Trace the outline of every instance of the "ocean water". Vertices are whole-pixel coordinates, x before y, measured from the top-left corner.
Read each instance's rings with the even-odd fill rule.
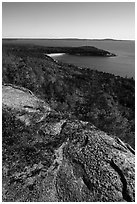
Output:
[[[118,75],[124,77],[131,77],[135,78],[135,41],[124,41],[104,40],[89,40],[69,39],[25,39],[19,40],[21,39],[17,40],[12,40],[11,43],[23,43],[39,45],[44,46],[57,46],[61,47],[66,46],[70,47],[85,46],[94,46],[101,49],[107,50],[118,55],[115,57],[102,57],[76,56],[64,54],[56,55],[52,55],[52,56],[55,60],[83,67],[88,67],[92,69],[96,69],[96,70],[114,74],[114,75]]]
[[[58,61],[77,65],[78,66],[84,67],[88,67],[92,69],[96,69],[96,70],[105,72],[124,77],[131,77],[135,78],[135,45],[134,41],[94,41],[90,42],[86,42],[86,45],[89,45],[97,47],[102,49],[107,50],[118,55],[115,57],[93,57],[85,56],[87,57],[81,56],[76,56],[64,54],[60,55],[52,55],[51,57]]]

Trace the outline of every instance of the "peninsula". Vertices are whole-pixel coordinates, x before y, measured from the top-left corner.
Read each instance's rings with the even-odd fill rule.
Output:
[[[114,57],[117,55],[114,53],[112,53],[108,51],[94,47],[95,46],[81,46],[77,47],[69,46],[53,46],[55,47],[49,46],[40,46],[32,45],[31,41],[30,40],[26,40],[24,44],[23,41],[24,40],[18,39],[20,40],[12,39],[14,40],[7,39],[3,39],[3,44],[8,46],[9,45],[10,45],[15,48],[18,45],[20,45],[23,49],[24,45],[29,46],[29,50],[32,49],[34,53],[34,49],[35,49],[41,53],[41,52],[49,54],[56,53],[63,53],[71,55],[86,56],[93,56],[110,57]]]
[[[99,49],[93,46],[81,46],[79,47],[46,47],[44,48],[45,52],[49,54],[54,53],[63,53],[71,55],[86,56],[94,56],[109,57],[113,57],[117,55],[113,53],[109,53],[111,52],[105,50]]]

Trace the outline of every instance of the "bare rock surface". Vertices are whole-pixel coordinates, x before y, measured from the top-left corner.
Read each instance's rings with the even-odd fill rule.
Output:
[[[2,96],[3,94],[2,100],[2,104],[17,113],[16,116],[18,118],[26,123],[26,125],[30,125],[30,120],[35,117],[35,123],[37,117],[37,122],[40,121],[41,121],[50,113],[51,109],[48,104],[47,104],[43,101],[39,99],[29,90],[25,88],[14,86],[16,85],[3,85],[2,90]]]
[[[3,85],[3,96],[2,100],[3,106],[3,189],[3,202],[56,202],[105,202],[131,202],[135,201],[135,171],[135,161],[134,150],[128,145],[123,142],[119,139],[113,136],[108,136],[105,132],[101,131],[89,122],[85,122],[78,120],[64,118],[59,113],[52,111],[48,104],[37,97],[27,90],[20,87],[9,85]]]

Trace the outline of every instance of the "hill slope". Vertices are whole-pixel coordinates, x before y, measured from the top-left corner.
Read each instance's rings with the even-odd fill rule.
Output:
[[[134,134],[134,124],[135,120],[134,116],[135,108],[135,81],[132,79],[128,79],[120,77],[115,77],[114,75],[87,69],[81,69],[75,66],[56,62],[49,57],[45,55],[44,48],[39,46],[19,45],[3,45],[3,83],[8,83],[24,87],[29,89],[35,93],[39,97],[46,101],[50,106],[50,107],[59,112],[63,115],[70,118],[91,122],[97,127],[111,135],[112,134],[117,136],[127,143],[134,147],[135,143]]]
[[[121,140],[116,137],[111,137],[98,129],[91,123],[69,118],[62,114],[52,109],[49,104],[35,96],[31,91],[25,88],[13,85],[4,85],[2,102],[3,108],[3,164],[3,201],[8,202],[94,202],[113,202],[126,201],[130,202],[135,201],[135,189],[134,184],[135,180],[134,165],[135,161],[134,150],[128,145],[124,144]]]

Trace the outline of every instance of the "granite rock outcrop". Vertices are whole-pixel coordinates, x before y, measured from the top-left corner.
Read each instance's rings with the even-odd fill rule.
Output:
[[[54,201],[61,202],[115,202],[124,201],[131,202],[135,201],[135,158],[134,151],[131,146],[126,144],[117,137],[108,135],[94,126],[91,122],[84,121],[73,118],[69,118],[52,109],[49,104],[36,96],[28,89],[10,84],[5,84],[3,87],[3,96],[2,100],[3,112],[3,159],[3,202],[50,202]]]

